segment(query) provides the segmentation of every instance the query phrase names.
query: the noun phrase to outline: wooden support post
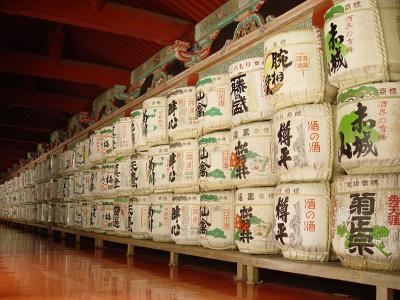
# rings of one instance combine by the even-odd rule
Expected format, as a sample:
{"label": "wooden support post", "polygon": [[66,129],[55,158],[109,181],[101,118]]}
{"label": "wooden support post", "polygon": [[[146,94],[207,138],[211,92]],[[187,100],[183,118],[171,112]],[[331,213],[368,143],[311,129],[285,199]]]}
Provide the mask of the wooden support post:
{"label": "wooden support post", "polygon": [[66,232],[62,231],[61,234],[61,240],[65,240],[66,238]]}
{"label": "wooden support post", "polygon": [[136,246],[132,245],[128,244],[127,247],[127,256],[131,256],[135,255],[134,251],[135,247]]}
{"label": "wooden support post", "polygon": [[171,251],[170,254],[170,259],[169,266],[177,266],[178,264],[178,253]]}
{"label": "wooden support post", "polygon": [[393,300],[394,298],[394,290],[389,288],[378,286],[376,286],[376,300]]}
{"label": "wooden support post", "polygon": [[239,281],[237,282],[236,283],[236,287],[237,289],[236,294],[236,298],[240,299],[244,299],[246,296],[247,291],[247,287],[246,283]]}
{"label": "wooden support post", "polygon": [[100,238],[95,238],[95,248],[100,249],[104,248],[103,247],[103,240]]}
{"label": "wooden support post", "polygon": [[252,299],[256,298],[254,294],[256,289],[255,290],[253,285],[248,285],[247,288],[247,292],[246,299],[249,300],[254,300]]}
{"label": "wooden support post", "polygon": [[174,267],[170,267],[170,280],[174,280],[177,279],[178,275],[178,268]]}
{"label": "wooden support post", "polygon": [[78,234],[76,234],[75,239],[75,243],[79,244],[81,239],[81,236]]}
{"label": "wooden support post", "polygon": [[237,268],[236,281],[247,281],[247,269],[246,265],[243,264],[238,262],[237,264]]}
{"label": "wooden support post", "polygon": [[259,280],[259,269],[256,267],[249,265],[247,265],[247,284],[252,285],[256,284]]}

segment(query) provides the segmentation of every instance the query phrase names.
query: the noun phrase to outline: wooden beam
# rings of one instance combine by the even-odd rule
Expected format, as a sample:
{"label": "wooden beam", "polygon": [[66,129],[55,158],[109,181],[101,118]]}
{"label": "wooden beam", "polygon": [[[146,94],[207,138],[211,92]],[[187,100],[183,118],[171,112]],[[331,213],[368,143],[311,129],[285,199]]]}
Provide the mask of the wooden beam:
{"label": "wooden beam", "polygon": [[7,138],[3,137],[0,134],[0,143],[3,142],[17,143],[29,145],[34,145],[36,148],[36,146],[38,142],[28,139],[24,139],[20,137],[11,138]]}
{"label": "wooden beam", "polygon": [[31,128],[19,128],[4,126],[0,126],[0,138],[13,139],[17,138],[18,139],[28,140],[33,141],[37,143],[42,142],[49,141],[50,133],[49,131],[43,132],[36,132],[32,130],[29,129]]}
{"label": "wooden beam", "polygon": [[19,128],[24,128],[28,127],[42,129],[46,129],[51,131],[58,128],[62,128],[66,127],[66,119],[55,119],[50,116],[46,116],[42,113],[31,112],[28,114],[19,112],[14,115],[12,113],[2,110],[0,113],[0,126],[11,126]]}
{"label": "wooden beam", "polygon": [[26,126],[19,124],[4,124],[0,119],[0,131],[5,130],[10,130],[8,129],[19,131],[17,132],[23,131],[28,133],[32,133],[37,134],[35,133],[41,134],[45,134],[50,137],[50,133],[54,130],[50,128],[37,127],[33,126]]}
{"label": "wooden beam", "polygon": [[104,6],[105,4],[105,0],[89,0],[89,1],[91,5],[93,10],[97,11],[101,10]]}
{"label": "wooden beam", "polygon": [[56,94],[33,91],[27,90],[23,90],[7,88],[0,88],[0,104],[11,105],[9,106],[25,107],[44,108],[61,112],[76,113],[80,111],[84,111],[88,109],[90,105],[90,101],[89,99]]}
{"label": "wooden beam", "polygon": [[129,6],[108,2],[98,10],[94,10],[91,2],[95,2],[95,8],[103,1],[71,0],[37,0],[33,1],[29,0],[0,0],[0,12],[16,15],[20,15],[88,28],[100,31],[108,32],[155,42],[161,45],[167,45],[177,39],[188,39],[189,36],[193,41],[194,33],[193,35],[194,26],[190,22],[180,19]]}
{"label": "wooden beam", "polygon": [[24,152],[35,151],[37,146],[35,144],[31,143],[31,144],[18,141],[6,141],[0,140],[0,149],[5,150],[17,151]]}
{"label": "wooden beam", "polygon": [[0,51],[0,71],[11,73],[68,81],[76,82],[98,86],[105,88],[109,88],[115,84],[123,84],[128,85],[130,81],[130,72],[126,70],[72,60],[63,59],[58,63],[49,57],[42,55],[4,51]]}

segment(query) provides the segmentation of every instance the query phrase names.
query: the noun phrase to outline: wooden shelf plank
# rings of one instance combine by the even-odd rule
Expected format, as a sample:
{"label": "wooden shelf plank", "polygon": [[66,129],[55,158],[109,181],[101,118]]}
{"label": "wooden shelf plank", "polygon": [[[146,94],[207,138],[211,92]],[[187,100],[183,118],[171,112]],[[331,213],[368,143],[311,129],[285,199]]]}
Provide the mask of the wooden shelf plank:
{"label": "wooden shelf plank", "polygon": [[149,240],[136,240],[129,237],[123,237],[106,234],[98,234],[91,232],[55,226],[51,231],[60,231],[96,239],[97,238],[106,241],[130,245],[181,254],[236,263],[253,267],[279,271],[336,280],[346,281],[355,283],[371,285],[400,290],[400,273],[379,271],[367,271],[351,269],[344,267],[338,262],[304,262],[285,259],[279,256],[259,255],[251,255],[242,253],[235,250],[214,250],[203,248],[199,246],[191,246],[179,245],[171,243],[160,243]]}

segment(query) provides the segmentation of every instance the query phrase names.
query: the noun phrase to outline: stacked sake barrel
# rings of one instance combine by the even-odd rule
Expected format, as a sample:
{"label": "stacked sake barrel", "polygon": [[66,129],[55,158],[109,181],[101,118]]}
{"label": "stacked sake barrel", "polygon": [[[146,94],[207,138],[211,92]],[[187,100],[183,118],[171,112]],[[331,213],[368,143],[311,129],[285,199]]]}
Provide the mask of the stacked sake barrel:
{"label": "stacked sake barrel", "polygon": [[267,38],[264,44],[264,89],[267,101],[273,108],[272,135],[273,145],[270,149],[279,183],[275,190],[273,211],[274,215],[273,230],[273,239],[285,258],[296,260],[315,261],[328,261],[331,243],[329,227],[330,205],[330,184],[334,159],[333,148],[333,116],[331,103],[337,92],[327,81],[320,30],[313,28],[283,32]]}
{"label": "stacked sake barrel", "polygon": [[399,176],[400,170],[400,123],[398,119],[400,112],[400,42],[398,38],[398,20],[400,13],[400,5],[398,1],[385,0],[361,0],[356,2],[344,1],[333,6],[325,15],[324,31],[326,64],[329,69],[329,82],[339,88],[336,104],[337,110],[335,129],[335,154],[339,164],[348,175],[339,176],[334,179],[331,222],[333,249],[343,264],[352,268],[372,270],[390,270],[395,271],[400,269],[400,243],[398,237],[400,226]]}

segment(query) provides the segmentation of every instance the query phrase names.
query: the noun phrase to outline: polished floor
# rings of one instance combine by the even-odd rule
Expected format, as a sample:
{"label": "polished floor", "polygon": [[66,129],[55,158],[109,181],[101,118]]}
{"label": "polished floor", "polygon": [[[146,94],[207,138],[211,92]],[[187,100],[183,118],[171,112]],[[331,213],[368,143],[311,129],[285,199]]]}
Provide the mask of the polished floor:
{"label": "polished floor", "polygon": [[141,254],[134,257],[126,257],[122,249],[95,250],[91,247],[76,247],[71,243],[59,243],[18,229],[0,225],[0,299],[20,300],[41,299],[116,299],[121,300],[126,299],[165,300],[216,299],[220,300],[235,299],[286,300],[286,299],[329,300],[351,299],[351,298],[313,291],[296,287],[288,287],[284,282],[266,283],[253,287],[240,283],[235,283],[232,271],[220,266],[213,268],[212,262],[200,263],[192,262],[184,263],[176,268],[168,268],[168,256],[153,254]]}

